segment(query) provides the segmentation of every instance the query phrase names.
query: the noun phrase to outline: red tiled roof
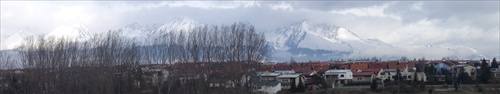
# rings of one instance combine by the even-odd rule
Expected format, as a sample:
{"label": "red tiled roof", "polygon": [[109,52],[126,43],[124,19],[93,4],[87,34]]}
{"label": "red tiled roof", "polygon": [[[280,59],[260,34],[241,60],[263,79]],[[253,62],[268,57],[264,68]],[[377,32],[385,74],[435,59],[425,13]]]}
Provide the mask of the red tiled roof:
{"label": "red tiled roof", "polygon": [[390,61],[389,63],[388,61],[389,69],[399,69],[397,68],[402,69],[403,69],[407,66],[405,65],[407,64],[396,61]]}
{"label": "red tiled roof", "polygon": [[341,62],[334,62],[330,63],[330,65],[341,65],[343,63]]}
{"label": "red tiled roof", "polygon": [[330,64],[325,62],[314,62],[316,63],[311,63],[312,66],[330,66]]}
{"label": "red tiled roof", "polygon": [[444,61],[444,63],[450,66],[451,66],[459,63],[454,61],[448,60],[446,61]]}
{"label": "red tiled roof", "polygon": [[329,70],[329,66],[314,66],[314,70],[319,71],[324,71]]}
{"label": "red tiled roof", "polygon": [[370,63],[369,66],[370,68],[368,69],[378,69],[387,68],[387,65],[382,63]]}
{"label": "red tiled roof", "polygon": [[359,70],[363,70],[368,69],[368,64],[370,63],[354,63],[350,64],[350,69]]}
{"label": "red tiled roof", "polygon": [[344,69],[349,69],[349,64],[343,64],[339,66],[339,68]]}
{"label": "red tiled roof", "polygon": [[408,67],[411,67],[409,68],[414,67],[415,67],[417,62],[409,61],[411,62],[407,62]]}
{"label": "red tiled roof", "polygon": [[273,66],[259,66],[261,67],[257,67],[256,70],[259,71],[269,71],[267,72],[273,71]]}
{"label": "red tiled roof", "polygon": [[289,64],[283,63],[276,63],[275,66],[284,66]]}
{"label": "red tiled roof", "polygon": [[275,66],[275,70],[290,70],[292,68],[289,66]]}
{"label": "red tiled roof", "polygon": [[298,65],[294,64],[296,65],[291,65],[292,69],[295,70],[302,70],[302,66]]}
{"label": "red tiled roof", "polygon": [[373,74],[373,72],[353,72],[353,76],[369,76]]}

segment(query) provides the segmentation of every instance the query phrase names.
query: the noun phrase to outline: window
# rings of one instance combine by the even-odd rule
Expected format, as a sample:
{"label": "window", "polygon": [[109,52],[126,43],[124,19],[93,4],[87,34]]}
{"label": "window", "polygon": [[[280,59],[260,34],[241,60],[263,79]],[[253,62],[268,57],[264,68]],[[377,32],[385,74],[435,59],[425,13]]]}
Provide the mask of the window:
{"label": "window", "polygon": [[289,82],[289,80],[287,79],[282,79],[281,82]]}
{"label": "window", "polygon": [[407,78],[411,78],[411,76],[407,76]]}
{"label": "window", "polygon": [[342,75],[341,73],[340,77],[344,77],[343,73]]}
{"label": "window", "polygon": [[362,77],[358,77],[357,80],[363,80],[363,78]]}

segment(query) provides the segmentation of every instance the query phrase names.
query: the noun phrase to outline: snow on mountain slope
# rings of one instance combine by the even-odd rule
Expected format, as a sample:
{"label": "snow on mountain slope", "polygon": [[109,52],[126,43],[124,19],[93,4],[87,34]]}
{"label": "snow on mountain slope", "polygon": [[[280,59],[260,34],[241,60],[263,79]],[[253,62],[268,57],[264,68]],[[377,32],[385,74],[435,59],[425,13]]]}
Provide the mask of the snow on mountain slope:
{"label": "snow on mountain slope", "polygon": [[60,26],[55,29],[50,33],[43,37],[46,38],[50,38],[52,37],[57,39],[62,38],[78,41],[80,42],[90,40],[92,36],[90,32],[90,29],[84,25],[76,23],[73,23],[61,26]]}
{"label": "snow on mountain slope", "polygon": [[186,31],[190,31],[195,28],[195,27],[205,25],[198,21],[187,17],[177,17],[175,18],[174,18],[169,22],[157,28],[157,29],[150,33],[150,35],[155,36],[159,36],[167,34],[171,32],[176,32],[178,33],[182,31],[185,33],[189,33]]}
{"label": "snow on mountain slope", "polygon": [[477,50],[473,48],[469,47],[461,46],[456,46],[446,47],[433,45],[429,45],[425,48],[437,48],[441,50],[446,50],[442,52],[449,53],[445,56],[442,57],[458,58],[472,58],[477,59],[485,57],[484,55],[479,54]]}
{"label": "snow on mountain slope", "polygon": [[348,51],[369,49],[385,47],[392,47],[390,45],[381,41],[377,39],[370,39],[368,40],[360,38],[355,34],[344,28],[332,25],[326,24],[312,24],[306,21],[303,21],[298,23],[278,29],[274,32],[268,33],[267,38],[273,47],[277,50],[286,50],[292,48],[303,48],[317,50],[342,51]]}
{"label": "snow on mountain slope", "polygon": [[[326,24],[313,24],[307,21],[302,21],[291,25],[276,29],[275,31],[266,33],[266,38],[270,44],[274,47],[274,52],[281,53],[279,56],[273,54],[274,58],[298,57],[310,58],[325,57],[327,60],[335,56],[346,56],[351,53],[356,52],[361,52],[365,50],[378,49],[382,48],[387,49],[393,48],[392,45],[388,44],[377,39],[364,39],[359,37],[352,32],[344,28],[339,27],[334,25]],[[289,55],[283,55],[287,52],[289,52]]]}
{"label": "snow on mountain slope", "polygon": [[[392,48],[392,46],[377,39],[364,39],[360,38],[355,34],[347,29],[332,25],[328,24],[313,24],[306,21],[301,21],[301,22],[280,28],[277,29],[273,32],[266,33],[267,38],[271,46],[272,45],[276,51],[281,51],[299,52],[295,54],[301,54],[300,56],[308,55],[306,54],[302,54],[303,51],[289,51],[299,49],[311,51],[334,52],[343,53],[343,54],[355,52],[355,51],[372,49],[381,48]],[[323,54],[308,54],[310,55],[325,55]],[[321,52],[314,52],[319,53]]]}
{"label": "snow on mountain slope", "polygon": [[373,38],[371,39],[366,39],[365,41],[372,45],[376,45],[381,48],[392,48],[394,47],[390,44],[386,43],[379,39]]}
{"label": "snow on mountain slope", "polygon": [[13,34],[3,40],[2,44],[3,48],[2,50],[14,49],[20,47],[18,46],[22,46],[21,45],[25,39],[32,38],[37,39],[35,38],[39,36],[34,32],[34,30],[30,28],[24,28]]}

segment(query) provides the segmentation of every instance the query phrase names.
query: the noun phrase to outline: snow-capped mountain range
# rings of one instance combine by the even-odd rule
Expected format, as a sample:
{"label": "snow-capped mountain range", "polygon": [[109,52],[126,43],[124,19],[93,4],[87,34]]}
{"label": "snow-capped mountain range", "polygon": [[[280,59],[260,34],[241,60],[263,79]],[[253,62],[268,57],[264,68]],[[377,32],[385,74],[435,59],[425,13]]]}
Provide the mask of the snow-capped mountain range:
{"label": "snow-capped mountain range", "polygon": [[2,39],[2,47],[0,48],[7,49],[14,49],[20,46],[24,41],[25,40],[29,38],[36,38],[38,34],[33,30],[35,29],[29,28],[25,28],[21,29],[17,32],[9,36]]}
{"label": "snow-capped mountain range", "polygon": [[[415,57],[427,56],[434,57],[476,58],[483,57],[473,48],[461,46],[454,47],[426,46],[394,46],[391,44],[386,43],[379,39],[368,39],[362,38],[345,28],[329,24],[318,24],[309,22],[304,20],[272,30],[262,31],[265,35],[269,45],[272,47],[270,49],[273,61],[287,61],[292,57],[296,60],[302,61],[315,60],[325,60],[345,58],[367,58],[376,56],[391,59],[397,59],[402,56]],[[196,20],[186,17],[177,17],[164,24],[145,24],[133,23],[116,30],[120,30],[123,36],[127,38],[135,39],[140,41],[144,41],[149,38],[158,37],[158,35],[164,35],[171,32],[189,31],[198,26],[204,26],[205,24]],[[77,41],[85,41],[92,38],[89,28],[82,24],[73,23],[58,27],[48,34],[43,38],[62,38],[73,39]],[[7,38],[2,39],[3,50],[14,49],[20,46],[24,39],[41,35],[30,29],[23,29],[18,32],[11,35]],[[434,53],[436,52],[443,52],[441,53]]]}
{"label": "snow-capped mountain range", "polygon": [[90,29],[86,26],[81,24],[75,23],[71,23],[66,25],[58,27],[55,29],[50,33],[43,37],[46,38],[52,38],[50,37],[57,38],[63,38],[78,41],[86,41],[92,38],[92,34],[90,33]]}
{"label": "snow-capped mountain range", "polygon": [[378,48],[391,48],[391,45],[381,41],[378,39],[364,39],[360,38],[355,34],[347,29],[332,25],[328,24],[313,24],[306,21],[303,21],[298,23],[287,26],[277,29],[273,32],[269,32],[265,35],[269,36],[267,38],[272,45],[274,45],[274,48],[278,50],[283,50],[291,48],[308,48],[318,50],[332,50],[345,51],[362,50]]}

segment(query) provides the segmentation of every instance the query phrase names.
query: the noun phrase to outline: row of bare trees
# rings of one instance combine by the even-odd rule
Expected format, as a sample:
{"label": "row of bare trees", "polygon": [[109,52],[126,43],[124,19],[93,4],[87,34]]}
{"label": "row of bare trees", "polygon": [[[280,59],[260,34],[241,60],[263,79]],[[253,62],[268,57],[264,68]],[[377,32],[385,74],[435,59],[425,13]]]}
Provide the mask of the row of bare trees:
{"label": "row of bare trees", "polygon": [[[16,65],[11,63],[18,63],[23,68],[15,72],[6,70],[2,71],[2,76],[0,88],[2,93],[38,93],[61,94],[72,94],[89,93],[94,94],[131,93],[135,94],[140,93],[173,93],[177,94],[198,93],[224,93],[251,92],[252,82],[251,78],[255,78],[255,74],[253,69],[257,66],[256,62],[260,62],[266,60],[268,55],[268,50],[263,33],[258,35],[253,26],[245,23],[236,23],[232,25],[212,26],[207,25],[188,30],[172,31],[160,31],[163,32],[169,32],[159,35],[151,35],[151,38],[144,40],[129,39],[121,36],[121,31],[110,31],[106,33],[93,35],[91,38],[85,40],[70,38],[53,38],[42,37],[27,39],[19,50],[17,55],[10,55],[16,58],[5,58],[3,54],[0,59],[1,65]],[[154,76],[159,80],[155,85],[148,84],[147,73],[140,68],[144,64],[158,64],[164,66],[159,69],[167,72],[154,73],[163,76]],[[225,87],[219,87],[223,82]]]}
{"label": "row of bare trees", "polygon": [[[148,49],[147,53],[152,53],[145,56],[147,61],[158,61],[153,63],[161,63],[159,64],[177,62],[211,62],[218,61],[216,62],[249,61],[260,61],[265,60],[268,55],[266,42],[263,34],[258,34],[255,30],[253,26],[245,23],[240,23],[238,24],[234,24],[230,26],[209,26],[207,25],[198,27],[188,31],[180,30],[182,31],[160,31],[163,32],[170,32],[162,35],[156,35],[156,38],[149,40],[148,41],[147,45],[152,45],[152,49]],[[158,58],[155,56],[163,56],[162,58]]]}

